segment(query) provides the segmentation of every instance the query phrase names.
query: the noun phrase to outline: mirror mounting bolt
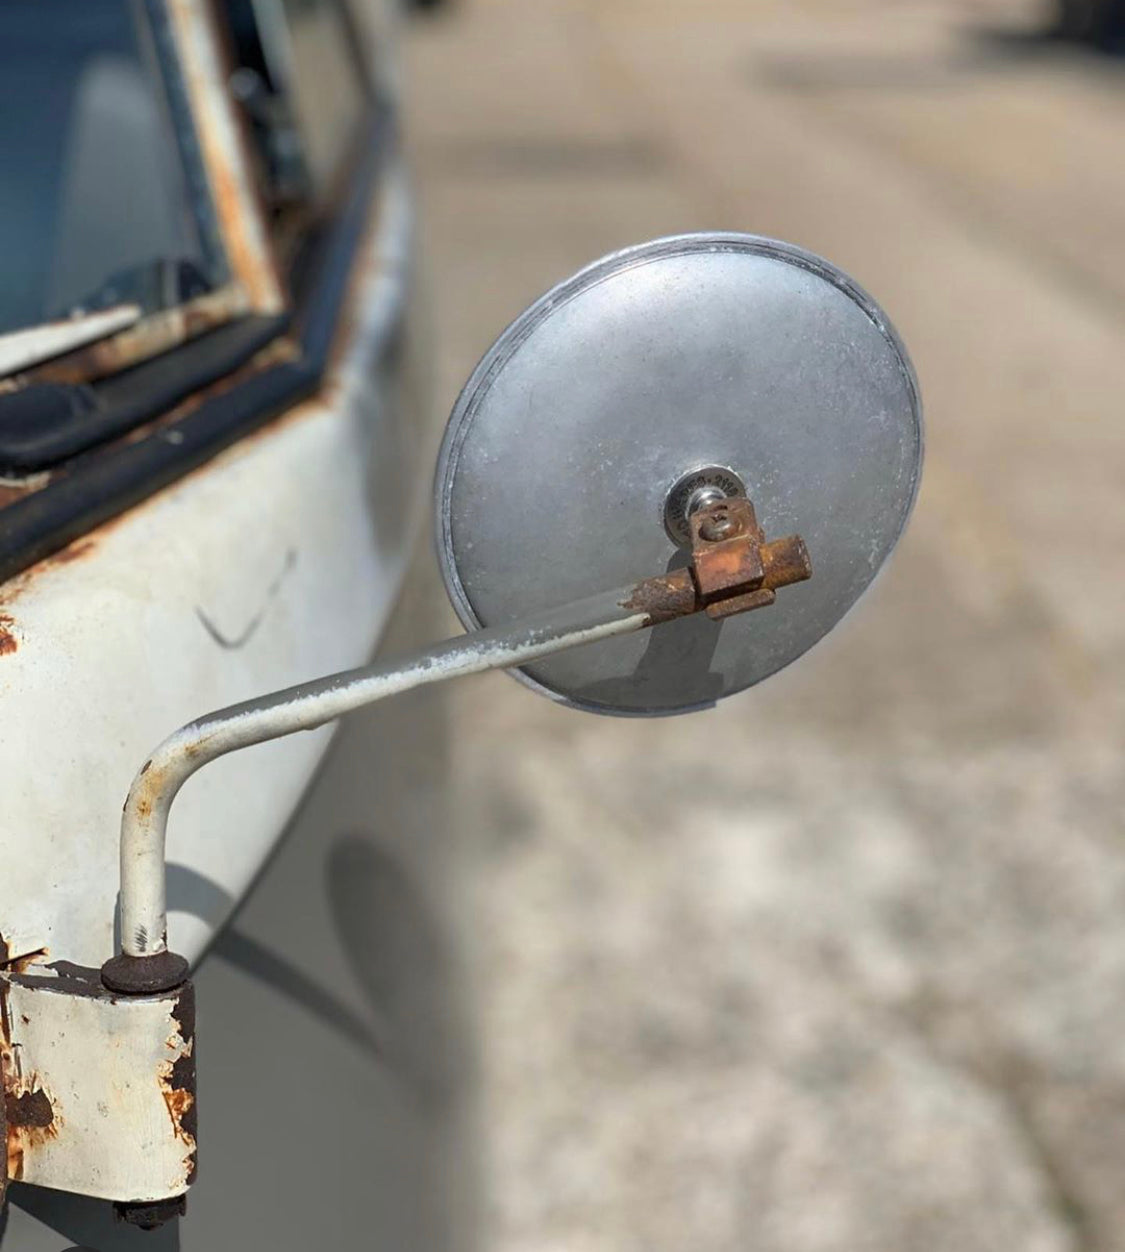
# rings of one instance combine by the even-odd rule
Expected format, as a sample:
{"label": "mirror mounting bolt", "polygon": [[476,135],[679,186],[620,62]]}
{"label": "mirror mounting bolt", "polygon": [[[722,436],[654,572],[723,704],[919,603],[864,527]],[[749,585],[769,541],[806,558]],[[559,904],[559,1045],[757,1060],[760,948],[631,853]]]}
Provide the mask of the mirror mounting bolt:
{"label": "mirror mounting bolt", "polygon": [[734,537],[738,532],[738,527],[734,520],[730,517],[729,512],[715,510],[712,516],[707,517],[702,523],[699,530],[700,537],[709,542],[715,542]]}

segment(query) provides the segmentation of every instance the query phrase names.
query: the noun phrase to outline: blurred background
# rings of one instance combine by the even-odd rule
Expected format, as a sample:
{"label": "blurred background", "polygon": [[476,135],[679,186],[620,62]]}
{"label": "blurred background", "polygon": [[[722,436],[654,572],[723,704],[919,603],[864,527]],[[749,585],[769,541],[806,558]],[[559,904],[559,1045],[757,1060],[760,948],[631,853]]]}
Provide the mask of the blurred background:
{"label": "blurred background", "polygon": [[[824,254],[862,282],[891,313],[915,360],[927,409],[927,466],[915,518],[890,568],[851,617],[799,665],[714,711],[664,722],[605,720],[560,709],[500,675],[474,680],[452,692],[459,925],[477,1007],[479,1166],[485,1181],[485,1246],[498,1252],[820,1252],[824,1250],[1114,1252],[1125,1247],[1125,775],[1121,762],[1125,631],[1125,58],[1046,33],[1059,11],[1036,0],[463,0],[410,24],[405,82],[424,251],[434,295],[442,410],[498,331],[541,291],[605,251],[661,234],[714,227],[776,235]],[[1090,3],[1067,5],[1070,29],[1115,42]]]}

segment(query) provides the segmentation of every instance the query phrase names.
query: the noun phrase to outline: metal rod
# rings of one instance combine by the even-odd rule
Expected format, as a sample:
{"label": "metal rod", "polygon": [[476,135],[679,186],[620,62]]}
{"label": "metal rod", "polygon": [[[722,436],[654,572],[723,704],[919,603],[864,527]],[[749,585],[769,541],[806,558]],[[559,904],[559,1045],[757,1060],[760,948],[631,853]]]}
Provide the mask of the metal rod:
{"label": "metal rod", "polygon": [[227,753],[298,731],[316,728],[362,706],[419,686],[482,671],[520,666],[565,649],[627,633],[694,612],[699,607],[687,570],[562,606],[502,628],[485,630],[450,639],[414,656],[335,674],[214,712],[188,724],[164,740],[135,777],[123,811],[120,846],[122,951],[126,957],[151,957],[166,951],[165,848],[169,810],[182,785],[202,766]]}

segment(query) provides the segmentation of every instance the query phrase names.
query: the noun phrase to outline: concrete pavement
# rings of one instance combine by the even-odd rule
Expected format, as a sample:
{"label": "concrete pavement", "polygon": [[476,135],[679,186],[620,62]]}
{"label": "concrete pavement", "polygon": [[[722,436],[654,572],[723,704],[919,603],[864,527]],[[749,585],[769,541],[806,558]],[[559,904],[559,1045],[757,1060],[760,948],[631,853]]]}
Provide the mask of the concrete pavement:
{"label": "concrete pavement", "polygon": [[624,243],[680,230],[719,226],[782,236],[823,253],[855,275],[890,311],[914,356],[928,413],[928,462],[918,511],[892,566],[849,620],[800,665],[710,713],[652,724],[598,719],[560,710],[499,675],[470,682],[454,696],[454,763],[464,816],[463,926],[476,971],[490,1247],[498,1252],[937,1250],[1125,1250],[1125,875],[1123,729],[1125,386],[1125,70],[1022,39],[1036,5],[806,0],[475,0],[409,33],[409,119],[436,302],[439,390],[447,408],[480,353],[525,303],[578,266]]}

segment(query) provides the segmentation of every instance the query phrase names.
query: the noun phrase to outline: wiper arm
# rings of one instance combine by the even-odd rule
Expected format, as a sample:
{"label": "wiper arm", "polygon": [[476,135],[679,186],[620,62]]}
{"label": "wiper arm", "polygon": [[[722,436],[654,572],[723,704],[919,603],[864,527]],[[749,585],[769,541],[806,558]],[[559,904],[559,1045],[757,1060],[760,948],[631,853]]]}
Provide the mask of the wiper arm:
{"label": "wiper arm", "polygon": [[0,377],[24,370],[128,328],[140,319],[142,311],[139,305],[130,303],[0,335]]}

